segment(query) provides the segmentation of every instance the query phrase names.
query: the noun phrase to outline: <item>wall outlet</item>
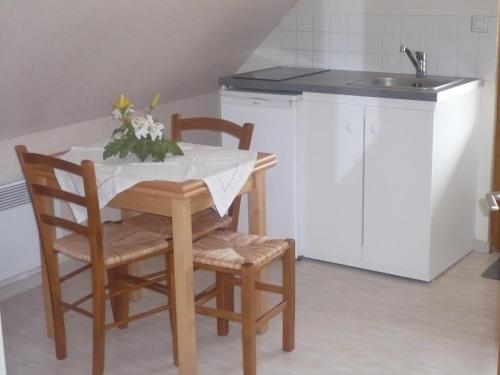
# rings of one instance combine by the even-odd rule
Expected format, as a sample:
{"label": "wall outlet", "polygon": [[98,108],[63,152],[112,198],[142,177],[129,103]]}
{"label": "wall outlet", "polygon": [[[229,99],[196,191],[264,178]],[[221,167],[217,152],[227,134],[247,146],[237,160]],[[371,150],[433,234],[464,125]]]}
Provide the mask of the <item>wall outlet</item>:
{"label": "wall outlet", "polygon": [[488,31],[488,16],[472,16],[471,26],[471,30],[472,32],[481,33],[487,33]]}

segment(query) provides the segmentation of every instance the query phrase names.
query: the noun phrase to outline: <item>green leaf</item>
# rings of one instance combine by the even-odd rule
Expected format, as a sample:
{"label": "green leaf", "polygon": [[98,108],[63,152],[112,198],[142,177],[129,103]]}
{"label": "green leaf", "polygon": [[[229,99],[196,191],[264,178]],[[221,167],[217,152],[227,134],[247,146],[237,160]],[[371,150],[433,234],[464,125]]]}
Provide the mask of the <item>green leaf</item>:
{"label": "green leaf", "polygon": [[168,151],[174,155],[184,155],[181,149],[174,140],[166,139],[164,139],[165,143],[167,144],[168,150]]}

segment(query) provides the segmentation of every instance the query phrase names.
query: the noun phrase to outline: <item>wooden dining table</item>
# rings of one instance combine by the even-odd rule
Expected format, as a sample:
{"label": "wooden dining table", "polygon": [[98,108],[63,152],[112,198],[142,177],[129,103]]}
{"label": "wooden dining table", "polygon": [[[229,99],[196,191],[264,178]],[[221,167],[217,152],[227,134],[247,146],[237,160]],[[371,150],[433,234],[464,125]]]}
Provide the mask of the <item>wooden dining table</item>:
{"label": "wooden dining table", "polygon": [[[175,290],[177,314],[179,373],[183,375],[193,375],[197,373],[196,333],[193,273],[192,228],[192,214],[213,206],[214,202],[206,184],[200,180],[190,180],[183,182],[172,182],[167,179],[160,181],[145,181],[137,184],[118,194],[109,202],[108,206],[113,208],[172,217],[173,231],[175,280]],[[266,235],[266,171],[277,164],[276,155],[266,153],[258,153],[256,162],[252,172],[238,195],[248,194],[249,233],[259,235]],[[42,278],[44,294],[44,303],[48,336],[53,337],[52,315],[45,266],[42,259]],[[47,179],[47,183],[58,184],[53,171],[40,171],[39,177]],[[257,309],[265,312],[266,302],[263,293],[257,296]],[[260,280],[264,279],[266,275],[260,274]],[[48,206],[53,207],[53,202],[47,202]]]}

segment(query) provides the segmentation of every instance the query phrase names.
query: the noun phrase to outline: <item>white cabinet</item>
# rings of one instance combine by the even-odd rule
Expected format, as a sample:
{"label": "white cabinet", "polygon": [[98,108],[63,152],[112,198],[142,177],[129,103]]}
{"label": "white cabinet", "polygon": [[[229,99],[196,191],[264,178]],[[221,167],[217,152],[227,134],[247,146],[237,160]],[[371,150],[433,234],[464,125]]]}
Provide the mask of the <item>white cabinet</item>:
{"label": "white cabinet", "polygon": [[[297,240],[297,250],[300,255],[300,240],[298,232],[298,186],[297,182],[299,165],[298,152],[298,141],[301,95],[285,95],[223,90],[221,94],[221,118],[240,124],[250,122],[254,124],[254,128],[251,145],[251,149],[256,151],[273,153],[277,155],[278,165],[266,172],[267,212],[267,229],[268,235],[280,238],[293,238]],[[239,230],[244,232],[248,231],[248,215],[246,197],[242,201],[239,225]],[[236,147],[236,139],[225,134],[222,138],[222,146]]]}
{"label": "white cabinet", "polygon": [[342,259],[361,260],[362,254],[363,152],[364,122],[363,107],[358,105],[327,103],[316,101],[303,101],[303,113],[304,125],[302,139],[303,174],[301,179],[303,182],[301,231],[303,240],[302,245],[306,256],[313,258],[334,261]]}
{"label": "white cabinet", "polygon": [[476,164],[476,140],[475,129],[478,97],[476,89],[460,91],[437,102],[429,102],[309,93],[303,93],[302,140],[303,145],[301,178],[303,194],[300,198],[302,216],[300,222],[304,256],[427,281],[431,280],[452,265],[471,250],[474,232],[474,200]]}

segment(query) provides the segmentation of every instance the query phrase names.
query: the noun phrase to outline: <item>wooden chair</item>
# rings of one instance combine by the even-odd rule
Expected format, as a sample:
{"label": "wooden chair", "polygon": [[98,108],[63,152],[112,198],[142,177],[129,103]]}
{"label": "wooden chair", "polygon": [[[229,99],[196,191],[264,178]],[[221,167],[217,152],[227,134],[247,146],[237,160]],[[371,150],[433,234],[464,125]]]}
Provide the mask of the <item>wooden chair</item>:
{"label": "wooden chair", "polygon": [[[182,133],[186,131],[201,130],[229,134],[239,140],[238,148],[242,150],[249,150],[253,131],[253,124],[247,122],[242,126],[223,119],[207,117],[198,117],[181,119],[180,114],[173,114],[171,121],[171,138],[177,141],[182,141]],[[198,213],[194,214],[192,218],[192,236],[194,241],[218,229],[230,229],[236,231],[238,226],[239,213],[240,209],[240,197],[237,197],[233,202],[228,212],[228,216],[220,217],[217,212],[210,208]],[[171,218],[150,214],[141,214],[128,219],[128,223],[141,228],[147,230],[162,234],[166,239],[172,239],[172,223]]]}
{"label": "wooden chair", "polygon": [[[65,332],[64,313],[71,310],[82,314],[93,319],[93,340],[92,375],[103,375],[104,365],[105,331],[113,327],[126,328],[127,323],[169,309],[173,338],[174,362],[177,363],[177,353],[175,317],[175,299],[173,295],[173,255],[168,243],[161,235],[134,229],[121,223],[101,223],[96,184],[94,166],[91,161],[82,161],[81,165],[68,162],[54,157],[28,152],[25,146],[16,146],[16,150],[31,196],[43,250],[43,260],[46,265],[54,325],[56,357],[61,360],[67,357]],[[168,303],[144,312],[129,316],[129,293],[143,286],[168,296]],[[61,283],[86,270],[91,270],[91,287],[92,293],[71,303],[62,301]],[[61,170],[81,177],[83,182],[84,196],[61,190],[56,184],[43,177],[45,172],[55,169]],[[51,200],[55,199],[85,207],[88,215],[87,224],[79,224],[67,219],[55,216],[48,207]],[[165,256],[165,270],[138,278],[128,274],[127,267],[129,263],[161,254]],[[62,253],[86,264],[86,265],[60,278],[57,253]],[[53,234],[55,227],[63,228],[74,233],[54,241]],[[107,324],[105,317],[105,301],[110,299],[114,321]],[[79,305],[92,299],[92,312],[85,309]],[[107,273],[109,292],[106,292],[105,277]]]}
{"label": "wooden chair", "polygon": [[[295,317],[295,244],[293,240],[277,240],[259,236],[243,234],[226,230],[216,231],[200,239],[193,243],[194,266],[200,269],[215,271],[217,276],[217,282],[197,295],[195,305],[196,313],[203,315],[218,318],[218,335],[225,335],[229,333],[229,321],[239,322],[242,326],[243,375],[256,375],[256,334],[257,330],[282,311],[283,317],[282,348],[286,351],[293,351],[295,342],[294,335]],[[269,284],[256,281],[258,273],[263,269],[279,259],[282,261],[282,286]],[[282,301],[260,316],[256,316],[256,290],[283,295]],[[238,314],[234,312],[234,285],[241,286],[241,312]],[[204,305],[213,298],[217,298],[217,308],[211,308]]]}
{"label": "wooden chair", "polygon": [[[217,118],[205,117],[195,117],[182,119],[179,114],[173,114],[171,120],[171,137],[176,141],[182,141],[182,133],[186,131],[201,130],[228,134],[239,140],[238,149],[243,150],[249,150],[251,143],[254,125],[251,123],[246,123],[242,126],[229,121]],[[237,232],[241,198],[239,195],[233,202],[228,212],[228,214],[232,220],[231,226],[228,228]]]}

